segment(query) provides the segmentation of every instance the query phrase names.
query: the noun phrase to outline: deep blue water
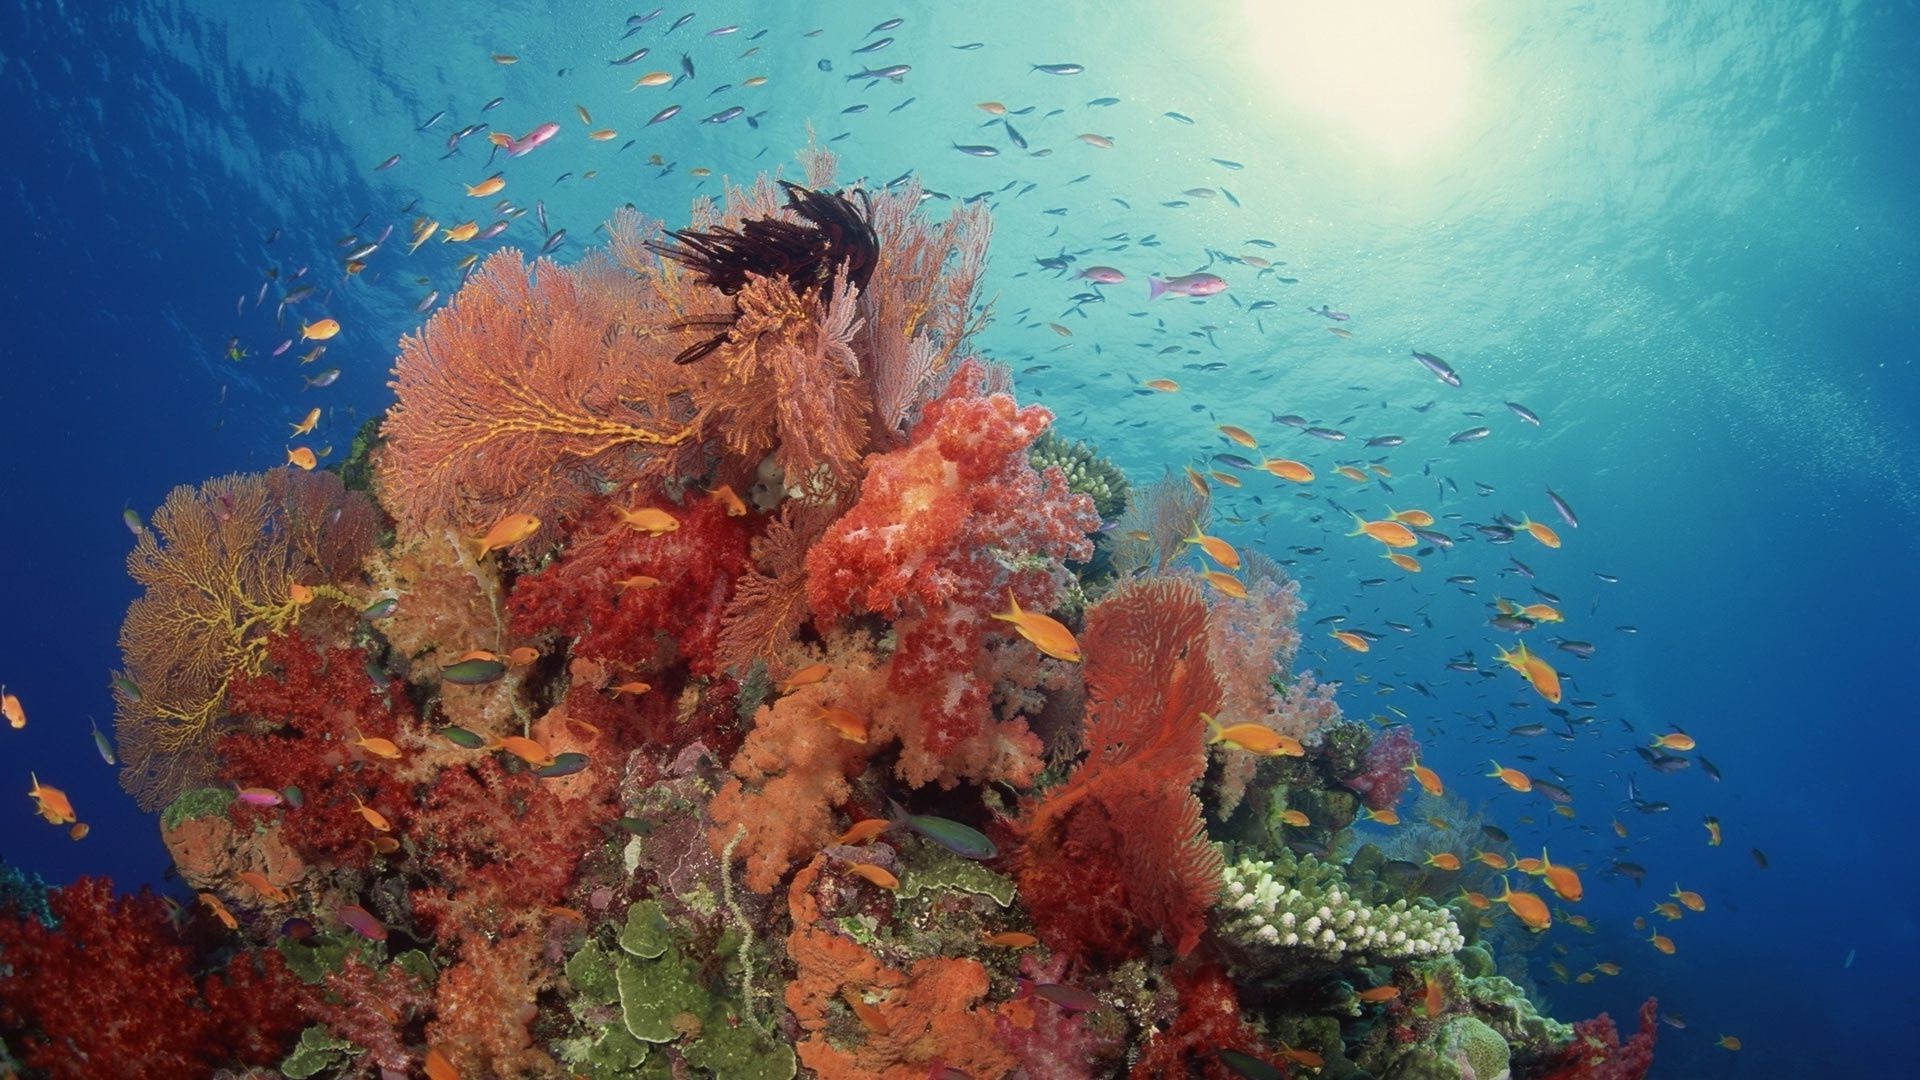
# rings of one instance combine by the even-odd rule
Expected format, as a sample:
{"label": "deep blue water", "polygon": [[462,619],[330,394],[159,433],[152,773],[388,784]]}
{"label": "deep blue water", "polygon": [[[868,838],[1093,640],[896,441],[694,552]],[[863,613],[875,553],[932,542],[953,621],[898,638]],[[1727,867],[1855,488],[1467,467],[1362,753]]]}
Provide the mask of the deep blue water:
{"label": "deep blue water", "polygon": [[[1561,550],[1464,542],[1411,579],[1346,538],[1346,516],[1250,476],[1230,539],[1289,561],[1313,607],[1384,635],[1363,657],[1310,626],[1306,663],[1341,681],[1349,714],[1407,713],[1433,766],[1517,839],[1585,867],[1592,937],[1562,928],[1531,959],[1555,1015],[1628,1014],[1649,993],[1687,1025],[1663,1031],[1658,1076],[1875,1075],[1920,1037],[1909,990],[1916,962],[1915,661],[1920,209],[1920,21],[1911,4],[1487,2],[1426,6],[1418,30],[1304,22],[1293,4],[836,5],[710,4],[664,44],[659,22],[622,44],[627,7],[595,3],[557,21],[539,4],[12,3],[0,16],[0,98],[10,127],[0,197],[6,368],[0,419],[0,677],[32,710],[27,730],[1,732],[0,785],[25,791],[29,769],[67,789],[95,830],[77,845],[8,799],[0,856],[56,882],[105,871],[125,885],[160,880],[166,852],[90,745],[87,717],[111,726],[107,678],[126,601],[124,506],[148,513],[172,485],[279,463],[286,424],[317,403],[335,450],[388,399],[383,376],[420,295],[457,287],[451,246],[377,255],[361,278],[341,279],[339,237],[375,234],[411,200],[448,222],[487,169],[481,136],[441,161],[449,131],[478,119],[517,133],[554,118],[564,134],[513,169],[514,196],[543,199],[571,258],[623,201],[677,224],[692,196],[792,161],[811,131],[842,158],[841,177],[882,183],[910,170],[955,200],[990,192],[996,321],[977,344],[1140,482],[1223,450],[1216,423],[1250,428],[1266,453],[1311,459],[1342,507],[1414,505],[1484,523],[1502,512],[1555,522],[1548,485],[1579,511]],[[1486,603],[1540,586],[1561,596],[1566,636],[1596,643],[1591,661],[1556,653],[1573,697],[1598,703],[1573,741],[1506,733],[1549,716],[1510,673],[1484,680],[1444,668],[1462,649],[1492,657]],[[255,297],[267,268],[307,267],[346,329],[316,366],[267,354],[290,334]],[[1651,774],[1630,751],[1667,725],[1686,727],[1725,776]],[[1489,758],[1566,778],[1579,814],[1569,822],[1479,776]],[[1212,251],[1273,260],[1272,272],[1214,259],[1226,296],[1145,303],[1145,277],[1198,270]],[[1659,956],[1627,924],[1680,882],[1710,907],[1670,928],[1678,954]],[[1035,264],[1063,252],[1123,269],[1131,280],[1069,315],[1082,283]],[[1574,971],[1606,958],[1626,970],[1589,986],[1557,985],[1545,968],[1560,943]],[[1389,465],[1394,494],[1325,479],[1336,461]],[[686,51],[699,74],[678,89],[626,87]],[[1354,434],[1335,448],[1270,419],[1292,413]],[[1009,118],[1040,158],[1019,152],[978,101],[1035,110]],[[1464,385],[1443,386],[1407,356],[1415,348],[1447,356]],[[888,50],[851,56],[870,25],[904,14]],[[901,83],[846,80],[862,61],[912,65]],[[1668,814],[1619,808],[1628,775]],[[1644,888],[1601,871],[1615,857],[1648,867]],[[337,386],[304,391],[301,375],[340,366]],[[620,137],[589,142],[575,103]],[[657,54],[629,68],[606,63],[642,42]],[[1345,340],[1308,307],[1350,312]],[[1132,392],[1162,375],[1182,382],[1177,396]],[[697,122],[735,103],[759,121]],[[1493,435],[1456,446],[1448,435],[1484,422]],[[1388,432],[1406,445],[1369,452],[1357,440]],[[1725,846],[1705,846],[1706,814],[1724,822]],[[529,217],[500,241],[539,245]],[[1722,1031],[1746,1041],[1738,1057],[1712,1047]],[[1087,70],[1053,77],[1029,66],[1063,61]],[[952,143],[996,145],[996,158],[964,156]],[[768,85],[707,94],[760,73]],[[642,128],[668,102],[683,115]],[[1441,579],[1475,575],[1474,596]]]}

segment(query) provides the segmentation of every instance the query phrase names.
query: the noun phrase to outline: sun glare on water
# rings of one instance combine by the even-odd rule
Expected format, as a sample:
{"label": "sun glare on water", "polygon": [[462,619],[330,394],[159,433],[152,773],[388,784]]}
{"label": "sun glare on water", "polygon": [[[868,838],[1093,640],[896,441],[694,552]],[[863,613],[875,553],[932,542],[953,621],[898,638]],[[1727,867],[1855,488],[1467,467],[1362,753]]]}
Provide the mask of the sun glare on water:
{"label": "sun glare on water", "polygon": [[1314,119],[1382,156],[1404,162],[1426,155],[1441,145],[1465,115],[1471,74],[1471,40],[1464,23],[1466,0],[1244,0],[1244,22],[1257,67],[1269,75],[1284,102],[1296,113]]}

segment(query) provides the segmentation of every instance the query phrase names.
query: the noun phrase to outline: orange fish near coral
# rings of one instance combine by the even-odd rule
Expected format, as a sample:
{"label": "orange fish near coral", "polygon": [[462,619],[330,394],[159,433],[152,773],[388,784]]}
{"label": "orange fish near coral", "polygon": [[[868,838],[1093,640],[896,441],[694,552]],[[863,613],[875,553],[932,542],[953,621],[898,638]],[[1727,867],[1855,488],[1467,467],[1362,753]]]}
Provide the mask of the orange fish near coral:
{"label": "orange fish near coral", "polygon": [[0,687],[0,714],[4,716],[11,728],[18,729],[25,728],[27,721],[27,717],[22,704],[17,696]]}
{"label": "orange fish near coral", "polygon": [[1021,609],[1010,588],[1008,592],[1010,607],[1007,612],[993,614],[993,618],[1013,625],[1018,634],[1045,655],[1068,662],[1080,662],[1082,658],[1076,638],[1063,624],[1043,613],[1025,611]]}
{"label": "orange fish near coral", "polygon": [[1366,638],[1350,631],[1336,630],[1331,633],[1332,637],[1353,651],[1364,653],[1370,651],[1370,644]]}
{"label": "orange fish near coral", "polygon": [[313,407],[300,422],[291,425],[293,435],[303,435],[312,432],[321,416],[322,410],[318,407]]}
{"label": "orange fish near coral", "polygon": [[40,784],[35,774],[30,772],[31,786],[29,795],[37,805],[37,813],[50,824],[59,825],[72,823],[77,820],[77,816],[67,795],[61,789]]}
{"label": "orange fish near coral", "polygon": [[366,805],[359,795],[355,792],[356,811],[370,826],[380,832],[391,832],[391,824],[385,816],[375,809]]}
{"label": "orange fish near coral", "polygon": [[1197,545],[1206,555],[1230,570],[1238,570],[1241,565],[1241,558],[1238,552],[1224,540],[1204,534],[1196,522],[1192,535],[1184,539],[1185,543]]}
{"label": "orange fish near coral", "polygon": [[514,735],[499,739],[497,745],[535,768],[544,768],[556,763],[556,757],[542,744],[526,737]]}
{"label": "orange fish near coral", "polygon": [[1255,754],[1267,756],[1282,756],[1305,757],[1305,751],[1300,741],[1259,723],[1242,723],[1224,727],[1208,713],[1202,711],[1201,716],[1210,729],[1209,744],[1225,743]]}
{"label": "orange fish near coral", "polygon": [[1538,875],[1542,876],[1552,890],[1563,900],[1569,902],[1577,902],[1583,898],[1583,885],[1577,873],[1570,867],[1552,864],[1544,847],[1543,848]]}
{"label": "orange fish near coral", "polygon": [[1389,826],[1397,826],[1402,822],[1394,808],[1390,808],[1376,810],[1370,808],[1364,811],[1364,817],[1377,823]]}
{"label": "orange fish near coral", "polygon": [[795,689],[816,684],[824,680],[832,671],[831,665],[822,663],[816,663],[799,669],[778,685],[782,692],[789,692]]}
{"label": "orange fish near coral", "polygon": [[393,741],[380,737],[366,737],[356,728],[356,739],[354,744],[374,756],[390,760],[398,760],[403,753]]}
{"label": "orange fish near coral", "polygon": [[1248,599],[1248,593],[1244,584],[1231,574],[1218,570],[1206,570],[1201,576],[1215,589],[1229,598],[1243,600]]}
{"label": "orange fish near coral", "polygon": [[281,903],[289,902],[293,899],[292,895],[274,884],[263,875],[255,871],[241,871],[236,875],[238,879],[266,900]]}
{"label": "orange fish near coral", "polygon": [[1003,931],[984,935],[983,941],[987,944],[999,947],[1018,949],[1033,947],[1038,944],[1038,939],[1033,934],[1017,931]]}
{"label": "orange fish near coral", "polygon": [[876,818],[862,820],[852,825],[833,842],[838,845],[859,845],[866,844],[884,833],[891,827],[892,823],[886,819]]}
{"label": "orange fish near coral", "polygon": [[1525,892],[1517,893],[1512,891],[1509,883],[1503,878],[1503,895],[1491,898],[1493,902],[1506,903],[1511,911],[1528,928],[1537,932],[1547,930],[1551,925],[1551,914],[1546,904],[1537,895]]}
{"label": "orange fish near coral", "polygon": [[301,328],[300,336],[301,340],[328,340],[334,337],[339,333],[341,326],[337,320],[330,318],[323,318],[311,323],[304,323]]}
{"label": "orange fish near coral", "polygon": [[1290,459],[1269,459],[1264,462],[1264,468],[1279,478],[1299,483],[1308,483],[1315,479],[1315,475],[1311,467],[1299,461]]}
{"label": "orange fish near coral", "polygon": [[846,709],[835,707],[822,707],[819,711],[820,718],[842,738],[853,742],[865,744],[868,740],[869,722],[865,717]]}
{"label": "orange fish near coral", "polygon": [[317,467],[317,458],[313,450],[307,447],[294,447],[287,450],[287,462],[292,465],[304,471],[310,471]]}
{"label": "orange fish near coral", "polygon": [[748,512],[748,508],[744,502],[733,490],[729,485],[724,484],[710,492],[710,495],[724,507],[728,516],[733,517],[745,516]]}
{"label": "orange fish near coral", "polygon": [[1394,511],[1389,509],[1389,520],[1400,522],[1415,528],[1430,528],[1436,520],[1431,513],[1423,510]]}
{"label": "orange fish near coral", "polygon": [[1457,871],[1461,869],[1462,864],[1458,856],[1448,852],[1429,853],[1424,865],[1429,865],[1447,871]]}
{"label": "orange fish near coral", "polygon": [[864,1000],[856,990],[848,986],[843,992],[843,997],[856,1017],[868,1029],[878,1035],[889,1034],[889,1026],[882,1013],[874,1006]]}
{"label": "orange fish near coral", "polygon": [[1349,536],[1367,536],[1392,547],[1413,547],[1418,543],[1418,539],[1406,525],[1390,520],[1368,521],[1357,514],[1352,514],[1357,527]]}
{"label": "orange fish near coral", "polygon": [[645,575],[636,575],[613,582],[615,588],[623,592],[632,589],[639,589],[643,590],[655,588],[663,583],[657,578]]}
{"label": "orange fish near coral", "polygon": [[1506,870],[1509,866],[1507,859],[1499,853],[1495,852],[1480,851],[1475,853],[1475,859],[1485,865],[1495,870]]}
{"label": "orange fish near coral", "polygon": [[1424,996],[1424,1004],[1426,1012],[1428,1018],[1437,1018],[1445,1008],[1446,1000],[1444,984],[1430,972],[1426,977],[1426,992]]}
{"label": "orange fish near coral", "polygon": [[437,1048],[430,1047],[427,1051],[424,1063],[424,1069],[428,1080],[461,1080],[461,1074],[446,1056]]}
{"label": "orange fish near coral", "polygon": [[677,518],[665,511],[649,507],[645,507],[638,509],[617,508],[617,511],[622,521],[634,530],[648,533],[655,536],[677,531],[680,524]]}
{"label": "orange fish near coral", "polygon": [[1651,744],[1652,748],[1663,749],[1678,752],[1685,752],[1694,750],[1697,744],[1693,737],[1683,732],[1675,732],[1658,734]]}
{"label": "orange fish near coral", "polygon": [[1280,818],[1284,824],[1295,827],[1309,827],[1311,822],[1308,816],[1302,811],[1295,809],[1287,809],[1280,814]]}
{"label": "orange fish near coral", "polygon": [[208,892],[201,892],[197,894],[200,902],[230,931],[236,931],[240,928],[236,918],[218,896]]}
{"label": "orange fish near coral", "polygon": [[877,886],[890,891],[898,889],[899,881],[896,876],[882,867],[866,863],[852,863],[847,868],[849,872]]}
{"label": "orange fish near coral", "polygon": [[1476,909],[1485,910],[1491,908],[1492,900],[1483,893],[1463,889],[1461,898],[1468,904]]}
{"label": "orange fish near coral", "polygon": [[477,560],[485,557],[488,553],[515,545],[529,538],[538,532],[542,523],[537,516],[525,513],[510,513],[499,519],[484,536],[468,540],[473,556]]}
{"label": "orange fish near coral", "polygon": [[1426,793],[1437,796],[1444,794],[1444,786],[1441,780],[1433,770],[1421,764],[1416,757],[1407,768]]}
{"label": "orange fish near coral", "polygon": [[1257,442],[1254,436],[1244,429],[1234,425],[1226,424],[1220,424],[1217,429],[1227,438],[1242,447],[1251,449],[1257,447]]}
{"label": "orange fish near coral", "polygon": [[506,180],[503,173],[497,173],[474,185],[465,185],[466,194],[470,197],[486,197],[500,192],[506,185]]}
{"label": "orange fish near coral", "polygon": [[1370,988],[1355,995],[1358,1001],[1370,1003],[1377,1003],[1391,1001],[1397,999],[1401,993],[1398,987],[1389,984]]}
{"label": "orange fish near coral", "polygon": [[622,694],[632,694],[636,695],[645,693],[651,689],[651,684],[638,680],[622,683],[611,687],[611,692],[616,698]]}

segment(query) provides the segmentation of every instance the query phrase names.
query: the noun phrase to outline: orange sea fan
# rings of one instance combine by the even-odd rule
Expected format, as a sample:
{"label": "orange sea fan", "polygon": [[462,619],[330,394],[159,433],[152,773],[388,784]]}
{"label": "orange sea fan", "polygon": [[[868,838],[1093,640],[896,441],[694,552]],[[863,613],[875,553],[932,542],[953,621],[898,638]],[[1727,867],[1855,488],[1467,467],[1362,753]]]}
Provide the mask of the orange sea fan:
{"label": "orange sea fan", "polygon": [[578,512],[596,493],[663,470],[663,453],[697,440],[704,410],[698,383],[706,377],[671,364],[676,339],[662,329],[687,291],[637,280],[599,254],[568,268],[544,259],[527,266],[518,252],[507,248],[489,257],[450,304],[403,341],[392,384],[398,399],[381,429],[388,442],[377,464],[382,497],[396,517],[414,530],[439,525],[479,533],[508,511],[561,520]]}
{"label": "orange sea fan", "polygon": [[788,499],[777,518],[768,525],[766,532],[751,543],[754,568],[739,579],[727,608],[719,640],[719,669],[744,672],[757,660],[767,660],[773,678],[789,673],[782,666],[781,654],[808,619],[805,560],[807,551],[838,515],[837,504]]}

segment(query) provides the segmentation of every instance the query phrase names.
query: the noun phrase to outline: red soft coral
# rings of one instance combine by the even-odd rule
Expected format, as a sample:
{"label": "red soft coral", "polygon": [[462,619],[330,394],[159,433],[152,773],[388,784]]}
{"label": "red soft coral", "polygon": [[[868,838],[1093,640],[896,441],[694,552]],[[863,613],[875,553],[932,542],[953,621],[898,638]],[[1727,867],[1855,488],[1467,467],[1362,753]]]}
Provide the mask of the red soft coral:
{"label": "red soft coral", "polygon": [[[653,535],[626,525],[612,503],[602,506],[580,527],[572,544],[554,565],[517,581],[509,601],[513,634],[523,639],[550,633],[575,638],[572,655],[598,660],[620,675],[656,672],[681,659],[695,676],[715,673],[717,642],[730,591],[747,567],[752,518],[730,516],[721,500],[701,497],[688,506],[659,506],[680,522],[673,532]],[[620,585],[637,577],[654,578],[659,584]]]}
{"label": "red soft coral", "polygon": [[261,675],[236,678],[229,692],[231,712],[254,722],[250,727],[222,736],[217,745],[221,760],[220,778],[234,785],[299,790],[301,806],[262,809],[235,802],[230,814],[241,825],[268,818],[280,822],[281,837],[311,863],[361,867],[370,859],[372,829],[357,811],[362,804],[378,809],[402,833],[411,821],[412,793],[395,775],[397,763],[376,758],[354,744],[357,735],[395,739],[410,731],[414,722],[413,706],[404,693],[378,688],[368,673],[366,654],[351,648],[322,648],[296,633],[277,638],[269,648],[266,668]]}
{"label": "red soft coral", "polygon": [[1193,1077],[1228,1080],[1243,1074],[1229,1069],[1218,1057],[1219,1050],[1234,1050],[1257,1057],[1272,1065],[1252,1028],[1243,1021],[1233,983],[1219,967],[1210,965],[1193,971],[1174,971],[1172,980],[1179,994],[1179,1011],[1170,1030],[1154,1034],[1147,1042],[1129,1075],[1138,1080],[1186,1080]]}
{"label": "red soft coral", "polygon": [[1093,550],[1087,536],[1100,525],[1090,497],[1070,493],[1058,469],[1035,473],[1026,450],[1049,426],[1052,413],[1035,405],[1022,409],[1006,394],[983,394],[984,367],[971,359],[960,367],[944,395],[927,405],[907,449],[870,456],[860,499],[808,553],[808,597],[815,616],[825,619],[875,612],[897,620],[900,642],[890,677],[895,691],[919,700],[921,723],[903,735],[902,775],[911,783],[952,782],[956,773],[944,760],[957,751],[983,759],[992,751],[969,744],[983,737],[990,685],[979,668],[991,614],[1004,608],[1010,590],[1027,609],[1045,611],[1057,599],[1059,562],[1088,560]]}
{"label": "red soft coral", "polygon": [[1077,958],[1126,958],[1140,954],[1151,934],[1159,931],[1181,956],[1195,948],[1220,883],[1221,856],[1206,840],[1191,785],[1205,772],[1204,714],[1217,711],[1222,694],[1206,652],[1207,603],[1187,579],[1154,579],[1124,583],[1090,611],[1082,638],[1088,691],[1087,757],[1066,783],[1027,807],[1019,826],[1026,844],[1019,858],[1019,886],[1044,940]]}
{"label": "red soft coral", "polygon": [[1538,1074],[1537,1080],[1643,1080],[1651,1065],[1658,1032],[1658,999],[1648,998],[1639,1011],[1639,1031],[1623,1045],[1611,1017],[1606,1012],[1574,1025],[1575,1037],[1548,1071]]}
{"label": "red soft coral", "polygon": [[163,902],[150,891],[115,898],[109,880],[83,877],[70,886],[49,891],[48,900],[56,928],[27,917],[0,917],[0,1027],[23,1062],[56,1078],[199,1076],[227,1064],[270,1064],[283,1054],[301,1023],[291,1008],[294,988],[277,956],[263,955],[257,968],[248,956],[234,959],[223,978],[209,978],[204,995],[190,972],[191,955],[173,931]]}

